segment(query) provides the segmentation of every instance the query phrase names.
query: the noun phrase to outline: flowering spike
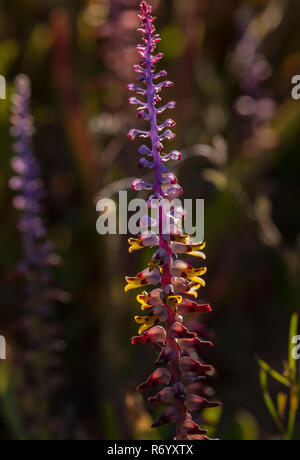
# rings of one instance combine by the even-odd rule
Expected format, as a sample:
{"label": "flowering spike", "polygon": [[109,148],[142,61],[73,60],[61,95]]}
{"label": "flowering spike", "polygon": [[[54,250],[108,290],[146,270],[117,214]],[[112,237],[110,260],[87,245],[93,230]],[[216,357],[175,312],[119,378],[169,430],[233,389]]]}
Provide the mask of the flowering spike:
{"label": "flowering spike", "polygon": [[[31,86],[29,78],[25,75],[20,75],[15,78],[14,92],[12,98],[11,134],[15,139],[13,146],[14,156],[11,162],[15,174],[9,181],[10,188],[17,193],[13,200],[14,207],[18,210],[18,228],[21,234],[22,259],[17,268],[18,274],[22,280],[20,311],[24,311],[18,323],[17,332],[20,348],[18,356],[19,367],[15,375],[16,370],[12,361],[12,378],[17,377],[19,390],[15,395],[18,409],[27,421],[26,425],[27,431],[34,440],[39,439],[42,434],[44,439],[46,433],[52,438],[56,430],[52,420],[60,420],[61,414],[56,413],[57,392],[63,377],[61,373],[59,351],[63,349],[64,343],[60,336],[60,331],[54,319],[55,305],[57,301],[67,301],[69,295],[57,288],[51,268],[60,264],[60,258],[54,253],[52,244],[48,239],[48,232],[42,216],[42,202],[45,196],[44,184],[41,178],[41,167],[33,149],[32,136],[34,132],[34,120],[30,112],[31,92]],[[36,417],[36,407],[43,407],[43,417]]]}
{"label": "flowering spike", "polygon": [[[135,320],[139,325],[139,336],[133,338],[131,343],[157,343],[161,345],[161,351],[155,363],[160,366],[168,366],[169,370],[162,368],[157,369],[138,389],[146,388],[161,384],[168,385],[155,396],[149,398],[150,402],[169,404],[161,416],[151,427],[157,427],[169,422],[176,422],[176,440],[190,440],[193,436],[204,440],[206,432],[193,422],[188,411],[197,408],[214,407],[215,403],[211,403],[193,393],[202,390],[198,385],[213,368],[193,359],[189,355],[193,356],[212,343],[201,341],[194,332],[190,332],[183,324],[183,315],[191,313],[201,313],[211,311],[211,307],[207,304],[201,305],[187,298],[197,298],[197,291],[206,284],[201,277],[206,273],[206,267],[195,268],[177,258],[184,253],[204,260],[204,242],[194,242],[189,235],[182,235],[181,222],[186,213],[180,206],[166,208],[165,203],[179,197],[183,191],[174,174],[168,171],[166,165],[167,161],[180,160],[182,155],[176,150],[164,154],[164,141],[175,139],[175,134],[169,129],[177,125],[171,117],[163,121],[158,120],[159,115],[168,109],[173,109],[177,106],[175,100],[161,105],[161,89],[174,86],[173,82],[166,80],[156,83],[161,78],[167,78],[166,70],[156,70],[156,65],[163,57],[163,53],[153,54],[160,37],[155,31],[152,9],[145,0],[140,3],[140,17],[142,24],[138,31],[143,35],[142,44],[137,46],[137,50],[141,57],[140,64],[134,66],[139,81],[145,85],[145,89],[135,84],[128,85],[128,89],[145,97],[145,103],[133,96],[129,100],[130,104],[137,105],[138,117],[148,121],[150,125],[149,131],[131,130],[128,137],[132,140],[139,136],[149,138],[149,145],[141,145],[138,153],[144,157],[138,163],[139,168],[152,168],[154,172],[154,181],[150,183],[140,179],[133,180],[132,188],[137,191],[146,189],[152,191],[147,203],[149,209],[155,208],[157,217],[154,221],[147,215],[141,219],[139,226],[158,229],[157,235],[152,232],[142,232],[138,238],[130,238],[130,253],[148,246],[157,246],[147,268],[134,277],[127,277],[126,291],[150,285],[162,285],[149,292],[144,292],[136,297],[147,316],[135,316]],[[164,327],[157,325],[163,323]]]}

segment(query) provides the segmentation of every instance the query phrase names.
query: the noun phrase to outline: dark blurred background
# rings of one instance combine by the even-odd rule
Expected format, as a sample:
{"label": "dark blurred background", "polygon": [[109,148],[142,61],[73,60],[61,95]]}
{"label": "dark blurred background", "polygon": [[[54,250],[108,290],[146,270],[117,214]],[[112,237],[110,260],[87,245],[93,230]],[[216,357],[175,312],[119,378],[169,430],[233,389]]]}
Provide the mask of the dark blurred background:
{"label": "dark blurred background", "polygon": [[[270,439],[279,433],[264,405],[255,357],[259,355],[280,371],[287,356],[289,320],[293,312],[299,312],[300,298],[300,216],[299,212],[300,194],[300,103],[291,98],[291,77],[300,73],[300,0],[152,0],[162,38],[160,49],[167,55],[162,65],[177,85],[163,94],[179,104],[173,115],[177,123],[175,147],[186,155],[176,168],[187,198],[204,198],[208,267],[207,286],[200,295],[212,304],[214,313],[201,316],[201,335],[213,339],[215,346],[204,357],[218,369],[212,384],[217,398],[224,403],[223,413],[215,413],[216,435],[224,439]],[[153,370],[154,353],[151,347],[132,347],[129,338],[137,333],[133,318],[138,309],[134,294],[124,295],[124,275],[133,275],[145,266],[150,251],[129,256],[126,237],[96,235],[96,197],[117,197],[118,191],[128,188],[128,177],[142,174],[137,169],[137,149],[126,137],[128,130],[136,125],[135,112],[128,104],[126,85],[135,79],[131,66],[138,61],[135,48],[138,38],[137,0],[2,0],[0,7],[0,74],[6,76],[9,97],[16,74],[25,73],[31,78],[33,92],[32,109],[36,122],[34,150],[41,163],[48,195],[45,201],[45,214],[50,236],[65,264],[54,273],[58,284],[71,294],[71,302],[56,309],[55,320],[62,328],[66,347],[61,356],[63,390],[56,407],[64,414],[59,430],[61,439],[171,439],[172,426],[150,432],[151,419],[161,411],[148,406],[134,388]],[[19,348],[14,326],[20,314],[21,298],[12,272],[21,257],[20,238],[16,227],[17,211],[11,206],[12,194],[6,186],[11,175],[12,140],[9,133],[10,99],[0,102],[1,168],[0,172],[1,268],[0,333],[7,338],[9,359],[0,363],[0,439],[30,438],[26,426],[20,427],[17,421],[22,415],[18,400],[10,397],[9,369]],[[295,433],[300,438],[299,424]]]}

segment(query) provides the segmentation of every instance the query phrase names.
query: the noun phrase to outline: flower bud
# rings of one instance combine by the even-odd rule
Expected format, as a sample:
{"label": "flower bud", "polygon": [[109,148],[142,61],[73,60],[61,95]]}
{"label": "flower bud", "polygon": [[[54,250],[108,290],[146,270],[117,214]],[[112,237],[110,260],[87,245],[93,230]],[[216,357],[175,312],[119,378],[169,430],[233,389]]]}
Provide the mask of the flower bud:
{"label": "flower bud", "polygon": [[146,160],[148,159],[143,158],[139,161],[138,166],[138,168],[142,169],[145,168],[153,168],[154,166],[153,162]]}
{"label": "flower bud", "polygon": [[189,411],[194,411],[207,408],[213,408],[221,406],[221,403],[211,402],[195,394],[189,394],[187,397],[186,402],[186,406]]}
{"label": "flower bud", "polygon": [[162,390],[155,396],[153,397],[149,397],[148,400],[150,402],[157,403],[172,404],[174,401],[174,393],[172,388],[171,387],[167,387]]}
{"label": "flower bud", "polygon": [[192,333],[187,330],[183,325],[178,322],[175,322],[170,328],[168,331],[169,335],[173,338],[175,339],[180,338],[192,338],[196,337],[196,333]]}
{"label": "flower bud", "polygon": [[131,343],[134,344],[155,343],[160,343],[165,341],[166,337],[166,332],[164,328],[160,326],[155,326],[150,329],[143,334],[144,335],[133,337]]}
{"label": "flower bud", "polygon": [[212,308],[207,304],[200,305],[195,302],[188,300],[184,300],[178,307],[178,313],[185,315],[185,314],[194,313],[200,313],[211,312]]}
{"label": "flower bud", "polygon": [[153,189],[153,185],[149,183],[144,181],[141,179],[136,179],[132,182],[131,187],[134,191],[148,190],[152,190]]}
{"label": "flower bud", "polygon": [[175,398],[181,400],[185,400],[187,394],[187,390],[185,386],[182,382],[176,382],[172,387],[174,394]]}
{"label": "flower bud", "polygon": [[187,372],[204,373],[210,372],[213,369],[212,366],[206,365],[201,364],[200,362],[196,361],[191,358],[187,357],[184,357],[180,359],[179,366],[180,371],[183,373]]}
{"label": "flower bud", "polygon": [[195,348],[196,350],[200,350],[203,348],[208,347],[212,347],[213,345],[213,343],[209,341],[202,341],[198,338],[194,337],[196,338],[188,339],[186,339],[180,340],[179,345],[181,349],[187,350],[191,348]]}
{"label": "flower bud", "polygon": [[183,190],[181,186],[177,184],[175,184],[170,187],[169,187],[165,193],[166,196],[170,199],[174,199],[183,194]]}
{"label": "flower bud", "polygon": [[197,374],[190,372],[186,372],[188,373],[183,373],[181,376],[182,382],[187,386],[189,386],[196,383],[206,381],[206,377],[201,375],[197,375]]}
{"label": "flower bud", "polygon": [[158,420],[152,424],[152,428],[155,428],[168,423],[177,421],[179,417],[179,414],[175,406],[168,406]]}
{"label": "flower bud", "polygon": [[172,151],[168,156],[169,159],[175,161],[177,161],[181,159],[182,155],[183,154],[178,151]]}
{"label": "flower bud", "polygon": [[155,362],[155,365],[161,365],[168,364],[168,363],[176,358],[176,354],[172,347],[168,345],[166,345],[162,350],[159,356]]}
{"label": "flower bud", "polygon": [[181,430],[182,434],[189,435],[203,435],[207,434],[207,430],[202,430],[196,423],[191,420],[186,420],[183,424],[181,428]]}
{"label": "flower bud", "polygon": [[141,146],[140,146],[138,151],[140,155],[152,155],[152,152],[147,146],[143,145]]}
{"label": "flower bud", "polygon": [[160,368],[156,370],[155,370],[153,374],[144,382],[137,387],[138,390],[141,390],[145,388],[149,388],[155,386],[162,385],[166,384],[167,386],[169,384],[171,377],[171,376],[168,370],[164,368]]}

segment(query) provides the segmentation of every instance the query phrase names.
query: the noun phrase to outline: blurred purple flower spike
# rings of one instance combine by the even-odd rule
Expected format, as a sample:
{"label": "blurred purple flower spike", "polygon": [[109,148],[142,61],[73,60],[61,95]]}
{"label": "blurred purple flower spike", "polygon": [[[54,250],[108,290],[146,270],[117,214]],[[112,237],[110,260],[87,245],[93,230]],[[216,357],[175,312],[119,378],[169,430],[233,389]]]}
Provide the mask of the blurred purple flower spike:
{"label": "blurred purple flower spike", "polygon": [[[60,366],[60,352],[64,350],[66,344],[61,338],[61,327],[55,322],[54,313],[54,306],[56,302],[68,302],[69,295],[57,287],[50,268],[60,263],[60,259],[53,251],[52,245],[47,239],[47,230],[41,216],[42,209],[41,202],[45,195],[44,187],[39,164],[32,151],[33,119],[30,113],[31,88],[29,79],[24,75],[19,75],[15,81],[15,91],[12,97],[11,135],[16,139],[13,147],[15,155],[11,162],[15,175],[10,179],[9,186],[16,194],[13,200],[13,205],[19,212],[18,228],[21,233],[22,251],[22,260],[18,265],[17,270],[23,280],[22,299],[20,306],[20,317],[18,321],[16,344],[20,348],[14,357],[17,365],[14,369],[21,368],[21,377],[16,379],[16,395],[21,396],[17,401],[22,408],[22,412],[26,423],[26,429],[30,431],[30,437],[36,440],[58,437],[53,419],[61,423],[64,416],[59,411],[57,403],[57,394],[64,379]],[[43,414],[39,419],[35,417],[36,407],[43,407]],[[26,402],[24,406],[24,394]]]}
{"label": "blurred purple flower spike", "polygon": [[45,196],[45,192],[39,164],[32,151],[31,139],[34,132],[33,119],[30,113],[31,88],[29,78],[24,75],[19,75],[15,81],[15,92],[12,98],[11,134],[16,139],[13,147],[15,155],[12,161],[12,167],[16,175],[10,179],[9,186],[16,194],[13,200],[13,206],[20,211],[18,226],[22,236],[23,260],[19,268],[25,274],[27,270],[44,268],[50,265],[55,265],[59,258],[53,254],[52,245],[46,239],[47,235],[47,231],[41,216],[41,201]]}

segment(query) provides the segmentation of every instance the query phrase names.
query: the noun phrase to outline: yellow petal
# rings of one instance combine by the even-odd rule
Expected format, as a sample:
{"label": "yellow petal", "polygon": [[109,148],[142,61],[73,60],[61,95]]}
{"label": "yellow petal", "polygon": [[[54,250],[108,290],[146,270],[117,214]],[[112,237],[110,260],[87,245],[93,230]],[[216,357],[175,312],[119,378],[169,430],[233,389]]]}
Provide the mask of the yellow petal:
{"label": "yellow petal", "polygon": [[198,292],[197,291],[201,286],[201,284],[198,284],[194,286],[187,292],[186,293],[186,294],[191,296],[195,298],[199,297],[198,296]]}
{"label": "yellow petal", "polygon": [[159,265],[157,263],[150,261],[152,262],[148,262],[150,263],[148,264],[150,272],[154,271],[156,268],[159,268]]}
{"label": "yellow petal", "polygon": [[129,253],[131,253],[138,250],[142,249],[143,247],[140,243],[139,239],[134,239],[132,238],[128,240],[129,244],[130,244]]}
{"label": "yellow petal", "polygon": [[154,317],[144,316],[135,316],[135,318],[134,318],[136,323],[139,324],[145,324],[154,323]]}
{"label": "yellow petal", "polygon": [[148,299],[148,294],[145,290],[142,294],[137,296],[137,300],[141,305],[142,303],[142,305],[147,303]]}
{"label": "yellow petal", "polygon": [[202,251],[206,246],[206,242],[201,243],[197,244],[197,243],[192,245],[193,249],[197,251]]}
{"label": "yellow petal", "polygon": [[145,280],[141,278],[133,277],[126,277],[126,280],[128,284],[125,288],[125,292],[127,292],[130,290],[136,289],[140,287],[145,284]]}
{"label": "yellow petal", "polygon": [[200,286],[204,287],[205,285],[205,281],[201,278],[195,276],[195,277],[192,276],[187,278],[188,280],[199,284],[199,286]]}
{"label": "yellow petal", "polygon": [[152,324],[145,324],[141,326],[138,330],[138,334],[141,335],[147,330],[151,328],[154,325]]}
{"label": "yellow petal", "polygon": [[191,256],[192,256],[204,259],[204,260],[206,259],[206,255],[203,253],[199,251],[193,250],[193,251],[186,253],[189,254]]}
{"label": "yellow petal", "polygon": [[172,305],[179,304],[182,302],[183,298],[180,296],[169,296],[167,299],[167,303],[172,306]]}

